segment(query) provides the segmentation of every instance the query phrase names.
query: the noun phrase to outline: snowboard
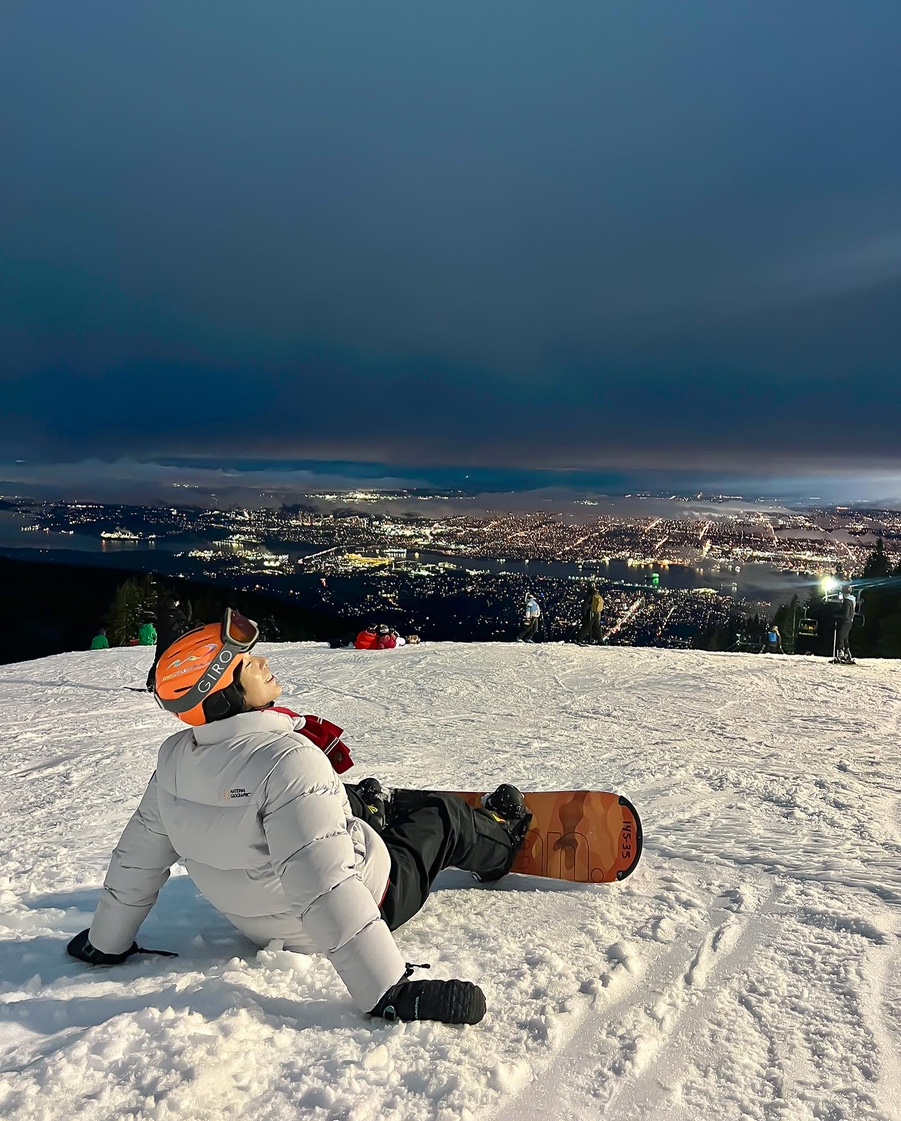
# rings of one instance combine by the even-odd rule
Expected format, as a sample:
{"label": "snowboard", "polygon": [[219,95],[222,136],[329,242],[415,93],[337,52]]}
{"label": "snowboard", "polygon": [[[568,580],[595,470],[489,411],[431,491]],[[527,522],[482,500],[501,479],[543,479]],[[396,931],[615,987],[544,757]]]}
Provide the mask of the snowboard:
{"label": "snowboard", "polygon": [[[642,825],[637,811],[628,799],[615,793],[595,791],[556,791],[552,792],[524,792],[526,807],[534,815],[529,832],[511,871],[520,874],[558,879],[581,883],[605,883],[623,880],[635,869],[641,856],[643,840]],[[481,807],[484,794],[475,792],[454,792],[473,807]]]}

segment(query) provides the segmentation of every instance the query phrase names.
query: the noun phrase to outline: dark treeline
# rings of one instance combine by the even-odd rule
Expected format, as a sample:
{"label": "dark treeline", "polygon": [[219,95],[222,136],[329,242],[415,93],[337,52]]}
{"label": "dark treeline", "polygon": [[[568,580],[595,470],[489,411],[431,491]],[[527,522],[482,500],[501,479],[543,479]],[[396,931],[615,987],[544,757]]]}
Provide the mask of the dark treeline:
{"label": "dark treeline", "polygon": [[86,566],[14,560],[0,557],[0,600],[4,641],[0,663],[24,661],[68,651],[87,649],[101,626],[107,628],[113,645],[123,645],[136,636],[141,620],[154,617],[158,595],[163,591],[190,603],[194,620],[205,621],[218,618],[226,606],[235,606],[261,623],[266,638],[273,641],[329,640],[341,636],[348,622],[328,613],[311,611],[281,599],[260,593],[236,591],[224,586]]}
{"label": "dark treeline", "polygon": [[692,639],[692,647],[699,650],[720,651],[758,652],[763,648],[765,635],[768,627],[768,618],[758,613],[749,614],[733,608],[725,617],[708,622]]}

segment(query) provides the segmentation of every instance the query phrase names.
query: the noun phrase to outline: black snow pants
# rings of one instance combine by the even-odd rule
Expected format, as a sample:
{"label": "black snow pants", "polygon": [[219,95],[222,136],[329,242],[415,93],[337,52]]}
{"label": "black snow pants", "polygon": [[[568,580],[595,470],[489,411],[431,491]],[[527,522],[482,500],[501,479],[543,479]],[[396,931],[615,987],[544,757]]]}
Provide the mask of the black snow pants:
{"label": "black snow pants", "polygon": [[[521,838],[514,838],[505,826],[486,810],[474,809],[457,796],[449,793],[412,790],[395,790],[391,801],[391,815],[381,834],[390,855],[390,879],[380,910],[390,929],[396,929],[415,915],[424,905],[434,881],[443,869],[453,867],[476,873],[487,881],[499,878],[509,870],[521,844]],[[348,794],[353,810],[355,792],[348,786]]]}
{"label": "black snow pants", "polygon": [[593,642],[597,644],[602,644],[603,640],[603,634],[599,615],[589,611],[584,614],[582,622],[576,641],[580,643],[587,642]]}
{"label": "black snow pants", "polygon": [[840,619],[836,626],[836,656],[844,656],[850,658],[849,638],[853,619]]}
{"label": "black snow pants", "polygon": [[527,621],[517,637],[517,641],[534,641],[534,638],[537,633],[539,625],[539,618],[535,617]]}

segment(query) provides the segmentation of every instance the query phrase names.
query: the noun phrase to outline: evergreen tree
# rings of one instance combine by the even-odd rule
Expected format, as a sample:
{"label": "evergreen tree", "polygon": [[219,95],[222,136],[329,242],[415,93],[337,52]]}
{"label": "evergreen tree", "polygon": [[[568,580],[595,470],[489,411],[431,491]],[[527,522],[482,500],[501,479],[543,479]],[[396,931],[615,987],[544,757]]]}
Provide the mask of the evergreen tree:
{"label": "evergreen tree", "polygon": [[884,550],[884,540],[880,535],[877,539],[875,548],[865,562],[862,575],[866,579],[882,578],[889,575],[891,568],[890,561]]}
{"label": "evergreen tree", "polygon": [[882,620],[878,641],[876,645],[876,653],[881,656],[891,658],[901,658],[901,609],[897,609]]}
{"label": "evergreen tree", "polygon": [[794,653],[797,639],[797,625],[799,620],[804,617],[804,611],[801,606],[799,597],[796,592],[789,603],[780,605],[775,614],[773,622],[778,627],[782,640],[783,650],[787,653]]}
{"label": "evergreen tree", "polygon": [[132,638],[136,638],[141,625],[145,619],[155,598],[155,591],[150,581],[146,576],[130,578],[117,588],[116,594],[107,616],[106,627],[111,646],[126,646]]}

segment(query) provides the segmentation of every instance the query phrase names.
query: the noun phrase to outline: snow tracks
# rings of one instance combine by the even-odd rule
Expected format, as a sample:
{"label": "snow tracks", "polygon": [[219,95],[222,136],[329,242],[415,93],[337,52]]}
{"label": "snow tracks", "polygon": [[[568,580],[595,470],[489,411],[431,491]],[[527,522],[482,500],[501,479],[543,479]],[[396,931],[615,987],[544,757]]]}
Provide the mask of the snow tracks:
{"label": "snow tracks", "polygon": [[898,1121],[900,979],[897,975],[897,920],[880,902],[873,903],[881,921],[866,920],[837,904],[829,891],[767,876],[744,877],[738,886],[701,876],[690,866],[671,861],[659,874],[647,868],[637,878],[655,907],[630,938],[606,947],[606,967],[595,984],[582,986],[589,998],[582,1013],[573,1015],[562,1043],[516,1099],[497,1112],[496,1121],[549,1118],[561,1121],[600,1117],[618,1121],[656,1121],[661,1118],[708,1121],[736,1117],[773,1121]]}

